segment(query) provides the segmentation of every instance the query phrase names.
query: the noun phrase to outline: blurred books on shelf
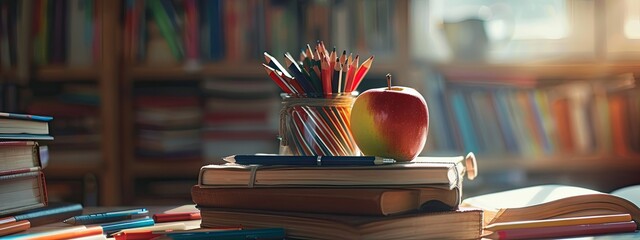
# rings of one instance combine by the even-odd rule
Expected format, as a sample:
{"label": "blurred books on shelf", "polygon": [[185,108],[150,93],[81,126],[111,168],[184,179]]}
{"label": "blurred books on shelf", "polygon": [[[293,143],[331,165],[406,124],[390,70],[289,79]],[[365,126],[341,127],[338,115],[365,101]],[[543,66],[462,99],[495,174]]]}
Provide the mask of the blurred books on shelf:
{"label": "blurred books on shelf", "polygon": [[632,123],[639,121],[638,96],[634,77],[629,75],[615,76],[601,80],[582,80],[549,84],[533,81],[534,84],[520,83],[505,76],[496,76],[494,82],[490,76],[468,74],[463,76],[451,74],[441,77],[430,77],[427,83],[429,91],[434,95],[427,95],[433,123],[433,139],[430,148],[443,151],[473,151],[482,156],[491,156],[495,159],[519,157],[524,158],[563,156],[616,156],[620,158],[629,158],[640,155],[639,135]]}
{"label": "blurred books on shelf", "polygon": [[101,123],[99,115],[100,100],[97,88],[90,84],[42,84],[31,89],[33,96],[27,102],[26,108],[29,112],[42,115],[56,116],[56,120],[51,123],[51,134],[56,136],[56,140],[47,146],[51,149],[50,155],[53,164],[59,166],[68,164],[89,163],[99,163],[102,159],[100,149],[101,141],[100,136],[100,132]]}
{"label": "blurred books on shelf", "polygon": [[101,40],[100,16],[95,2],[90,0],[51,1],[37,0],[32,3],[32,23],[31,27],[33,34],[33,61],[36,65],[41,66],[53,64],[56,65],[66,65],[72,67],[84,67],[100,61],[100,38]]}
{"label": "blurred books on shelf", "polygon": [[[263,51],[267,51],[279,56],[303,47],[300,43],[325,40],[333,46],[341,46],[359,52],[368,52],[384,58],[392,56],[395,51],[396,33],[393,26],[397,22],[396,3],[392,1],[318,1],[314,0],[300,1],[287,1],[273,0],[269,1],[251,0],[225,1],[218,0],[206,1],[187,0],[181,1],[156,1],[128,0],[124,5],[124,47],[126,59],[134,63],[154,65],[167,65],[184,64],[187,69],[198,69],[200,63],[224,61],[229,62],[238,62],[261,59]],[[330,31],[329,26],[335,26],[334,30]]]}
{"label": "blurred books on shelf", "polygon": [[237,153],[253,153],[257,152],[268,153],[276,153],[278,149],[277,135],[280,103],[277,99],[278,93],[276,88],[268,79],[205,79],[202,88],[206,97],[203,122],[204,130],[203,154],[207,162],[220,162],[220,158]]}
{"label": "blurred books on shelf", "polygon": [[199,91],[195,86],[183,85],[175,86],[168,83],[164,86],[146,86],[142,85],[136,88],[135,102],[136,144],[136,154],[140,159],[159,160],[167,160],[200,157],[202,144],[201,130],[202,118],[201,102]]}

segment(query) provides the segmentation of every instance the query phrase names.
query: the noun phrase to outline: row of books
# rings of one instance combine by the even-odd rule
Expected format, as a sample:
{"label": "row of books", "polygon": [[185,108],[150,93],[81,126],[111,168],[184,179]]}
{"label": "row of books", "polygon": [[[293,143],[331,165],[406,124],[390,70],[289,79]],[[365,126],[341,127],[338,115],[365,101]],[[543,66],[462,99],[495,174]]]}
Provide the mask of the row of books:
{"label": "row of books", "polygon": [[205,97],[203,125],[203,152],[206,162],[217,162],[224,156],[240,153],[246,154],[259,152],[266,153],[278,153],[278,126],[280,102],[277,97],[278,90],[272,83],[265,79],[207,79],[203,81],[202,88]]}
{"label": "row of books", "polygon": [[392,52],[395,40],[393,29],[395,14],[395,1],[325,1],[307,0],[303,1],[281,0],[262,1],[257,0],[224,1],[218,0],[210,1],[188,0],[175,1],[167,0],[153,1],[127,0],[124,8],[125,55],[131,62],[152,63],[171,63],[226,60],[230,61],[259,60],[265,50],[280,56],[295,49],[300,49],[303,42],[312,42],[318,39],[331,39],[333,44],[382,56]]}
{"label": "row of books", "polygon": [[429,88],[426,95],[432,115],[432,148],[443,150],[454,150],[461,149],[478,152],[479,154],[512,155],[531,157],[546,155],[579,154],[612,154],[620,156],[631,156],[640,152],[640,129],[632,123],[640,121],[640,98],[632,76],[622,76],[602,81],[579,81],[558,85],[547,86],[505,85],[490,85],[478,83],[469,78],[449,77],[446,83],[433,78],[428,82]]}
{"label": "row of books", "polygon": [[101,102],[96,84],[73,84],[39,83],[30,88],[30,94],[24,97],[25,108],[27,112],[37,115],[56,116],[56,120],[50,123],[50,133],[56,136],[56,140],[48,146],[52,150],[50,156],[55,165],[92,164],[98,164],[102,161],[101,152],[101,136],[100,132],[101,126],[99,106]]}
{"label": "row of books", "polygon": [[224,156],[236,153],[252,153],[257,152],[274,153],[278,152],[278,111],[280,104],[277,98],[277,88],[266,79],[207,79],[201,82],[171,82],[149,85],[142,83],[135,86],[134,95],[135,102],[136,156],[140,159],[182,159],[196,159],[214,162]]}
{"label": "row of books", "polygon": [[134,90],[135,123],[136,129],[136,155],[141,159],[165,160],[170,159],[178,159],[182,160],[200,158],[202,146],[201,134],[202,130],[202,111],[200,94],[197,85],[182,83],[176,85],[172,83],[158,86],[136,86]]}
{"label": "row of books", "polygon": [[[40,0],[26,1],[11,0],[0,3],[0,61],[3,67],[9,68],[17,65],[18,50],[25,47],[18,47],[25,43],[32,42],[33,63],[40,65],[46,65],[50,64],[76,66],[86,66],[96,62],[100,55],[100,20],[97,7],[94,0]],[[21,33],[25,29],[30,29],[30,35]],[[22,38],[24,36],[31,36],[31,41]],[[29,26],[21,26],[29,23]]]}

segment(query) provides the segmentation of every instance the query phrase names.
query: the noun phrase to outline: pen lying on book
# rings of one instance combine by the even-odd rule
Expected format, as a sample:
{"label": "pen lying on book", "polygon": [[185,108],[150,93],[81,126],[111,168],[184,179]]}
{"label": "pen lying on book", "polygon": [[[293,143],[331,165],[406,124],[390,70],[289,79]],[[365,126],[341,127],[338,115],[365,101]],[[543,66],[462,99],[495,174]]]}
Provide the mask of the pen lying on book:
{"label": "pen lying on book", "polygon": [[347,166],[351,165],[360,166],[387,164],[395,163],[396,161],[392,159],[370,156],[303,156],[259,154],[257,155],[234,155],[222,158],[225,162],[234,163],[245,165],[255,164],[264,165],[281,165],[316,166]]}
{"label": "pen lying on book", "polygon": [[64,223],[76,225],[85,224],[103,223],[107,222],[111,222],[133,218],[135,216],[145,216],[148,214],[148,210],[144,208],[139,208],[137,209],[133,209],[117,211],[109,212],[98,213],[87,215],[83,215],[71,217],[63,221]]}

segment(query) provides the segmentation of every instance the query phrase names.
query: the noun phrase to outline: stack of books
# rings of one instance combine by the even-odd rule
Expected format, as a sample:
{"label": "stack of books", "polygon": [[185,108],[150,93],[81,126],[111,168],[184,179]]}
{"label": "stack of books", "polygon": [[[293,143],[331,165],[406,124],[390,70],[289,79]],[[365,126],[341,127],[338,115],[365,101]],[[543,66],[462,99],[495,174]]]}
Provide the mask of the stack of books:
{"label": "stack of books", "polygon": [[46,147],[40,146],[37,141],[54,139],[49,134],[48,122],[52,120],[52,117],[4,113],[0,112],[0,216],[6,215],[26,210],[42,207],[47,205],[47,194],[44,175],[42,171],[48,158]]}
{"label": "stack of books", "polygon": [[[208,228],[239,226],[250,229],[259,228],[284,228],[288,237],[297,238],[330,239],[398,239],[421,238],[477,239],[481,236],[483,224],[483,211],[477,208],[460,208],[463,179],[465,175],[471,180],[477,175],[475,156],[471,153],[465,157],[419,157],[413,161],[405,163],[377,164],[381,159],[370,157],[336,157],[261,155],[238,155],[225,158],[226,164],[205,165],[200,170],[198,184],[192,188],[192,199],[201,210],[202,220],[201,227]],[[341,164],[357,158],[361,160],[371,158],[370,164]],[[320,166],[306,165],[310,164],[321,163]]]}

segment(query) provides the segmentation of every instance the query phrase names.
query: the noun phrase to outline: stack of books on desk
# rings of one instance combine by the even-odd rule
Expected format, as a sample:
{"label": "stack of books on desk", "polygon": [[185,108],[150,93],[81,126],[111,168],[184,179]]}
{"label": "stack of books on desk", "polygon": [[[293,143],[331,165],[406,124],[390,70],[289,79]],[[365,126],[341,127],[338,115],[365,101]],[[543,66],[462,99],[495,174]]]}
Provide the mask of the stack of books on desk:
{"label": "stack of books on desk", "polygon": [[37,141],[54,139],[49,135],[48,122],[53,119],[50,117],[26,115],[0,112],[0,216],[2,216],[47,205],[47,194],[44,176],[42,169],[46,166],[47,152],[45,147],[40,147]]}
{"label": "stack of books on desk", "polygon": [[[202,220],[201,227],[242,226],[246,228],[284,228],[288,236],[295,238],[334,239],[404,239],[428,236],[434,238],[473,239],[481,237],[483,210],[472,208],[460,208],[463,176],[473,179],[476,173],[475,157],[471,153],[465,157],[436,158],[420,157],[411,162],[362,166],[355,165],[339,166],[311,166],[272,164],[241,164],[241,162],[203,166],[200,171],[198,184],[192,188],[192,199],[201,210]],[[224,160],[232,162],[241,156],[236,156]],[[270,156],[277,163],[279,157],[288,158],[281,156]]]}

